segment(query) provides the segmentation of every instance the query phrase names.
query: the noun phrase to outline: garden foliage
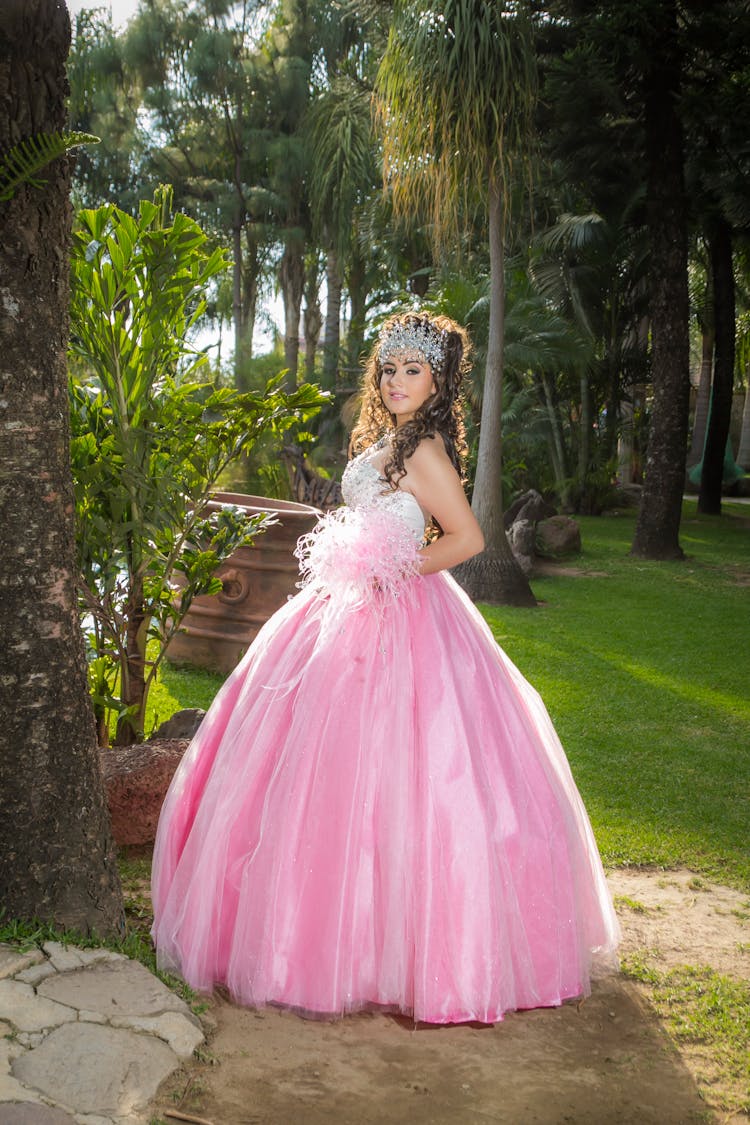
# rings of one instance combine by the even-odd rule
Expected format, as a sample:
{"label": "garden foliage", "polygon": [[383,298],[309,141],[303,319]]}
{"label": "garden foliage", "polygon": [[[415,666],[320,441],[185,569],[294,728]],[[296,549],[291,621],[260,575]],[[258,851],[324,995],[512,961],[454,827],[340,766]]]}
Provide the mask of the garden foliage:
{"label": "garden foliage", "polygon": [[265,434],[280,434],[312,413],[323,399],[309,384],[285,394],[272,379],[263,393],[244,393],[214,384],[206,355],[189,344],[189,333],[203,312],[206,287],[229,267],[226,252],[211,248],[198,223],[183,214],[170,215],[171,190],[161,188],[152,202],[142,202],[136,219],[112,205],[81,212],[73,243],[71,349],[77,361],[71,381],[72,449],[82,612],[90,626],[91,682],[101,741],[106,741],[107,713],[116,710],[118,742],[141,739],[147,694],[168,645],[195,596],[220,590],[217,567],[237,548],[248,544],[269,523],[266,516],[248,516],[232,505],[209,513],[205,505],[226,466]]}

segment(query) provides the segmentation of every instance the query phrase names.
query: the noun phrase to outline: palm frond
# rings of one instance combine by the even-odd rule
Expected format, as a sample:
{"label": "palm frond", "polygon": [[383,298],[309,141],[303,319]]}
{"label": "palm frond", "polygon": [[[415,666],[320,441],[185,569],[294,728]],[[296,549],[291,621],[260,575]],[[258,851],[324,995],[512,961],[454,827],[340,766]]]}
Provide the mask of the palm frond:
{"label": "palm frond", "polygon": [[352,214],[357,203],[376,182],[378,170],[373,138],[369,95],[346,75],[335,79],[309,109],[306,120],[309,131],[308,142],[311,156],[309,181],[312,216],[318,231],[327,228],[329,237],[342,257],[352,236]]}
{"label": "palm frond", "polygon": [[81,145],[99,143],[100,138],[84,132],[74,132],[56,131],[49,133],[39,133],[25,139],[0,156],[0,201],[9,201],[21,185],[27,183],[36,188],[41,188],[47,182],[38,176],[39,172],[54,160],[64,155],[71,149]]}
{"label": "palm frond", "polygon": [[535,62],[525,4],[514,7],[512,17],[504,6],[487,0],[401,0],[396,5],[387,47],[375,83],[375,110],[382,137],[385,180],[392,190],[395,212],[405,214],[424,206],[430,215],[434,242],[447,245],[459,226],[459,215],[469,213],[486,194],[491,180],[505,188],[516,165],[528,151],[537,88]]}
{"label": "palm frond", "polygon": [[560,215],[554,226],[540,234],[537,239],[538,244],[547,252],[556,253],[566,249],[577,251],[583,250],[607,237],[606,221],[598,214],[593,212],[585,214],[573,214],[567,213]]}

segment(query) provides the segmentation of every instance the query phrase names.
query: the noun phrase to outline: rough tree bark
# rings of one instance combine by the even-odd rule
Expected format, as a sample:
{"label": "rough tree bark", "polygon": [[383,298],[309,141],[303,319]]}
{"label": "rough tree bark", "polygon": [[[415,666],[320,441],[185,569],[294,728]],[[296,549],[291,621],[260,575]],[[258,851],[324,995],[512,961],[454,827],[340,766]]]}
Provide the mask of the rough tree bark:
{"label": "rough tree bark", "polygon": [[[42,189],[22,187],[11,201],[0,204],[0,525],[3,549],[0,554],[0,704],[2,743],[0,750],[0,899],[9,917],[38,918],[83,931],[114,933],[122,928],[122,900],[101,779],[94,721],[88,694],[85,659],[76,603],[72,480],[70,471],[66,355],[69,321],[68,246],[71,222],[69,161],[62,158],[41,173],[48,182]],[[57,0],[5,0],[0,9],[0,151],[32,135],[65,128],[67,85],[65,70],[71,27],[65,5]]]}
{"label": "rough tree bark", "polygon": [[647,220],[651,249],[649,308],[652,340],[651,357],[653,394],[647,459],[639,514],[631,554],[653,559],[676,559],[684,557],[678,540],[684,482],[689,401],[689,340],[686,213],[683,168],[683,131],[676,105],[680,84],[681,53],[678,42],[676,0],[666,0],[654,5],[649,24],[654,42],[644,44],[644,53],[651,62],[644,76],[647,183]]}
{"label": "rough tree bark", "polygon": [[490,264],[491,280],[488,349],[481,416],[479,449],[472,503],[472,507],[485,537],[485,551],[452,570],[454,575],[472,599],[510,605],[535,606],[536,602],[527,580],[512,553],[504,530],[502,496],[502,402],[505,294],[503,230],[503,204],[498,185],[493,182],[490,187],[488,203]]}
{"label": "rough tree bark", "polygon": [[708,514],[720,514],[722,483],[726,445],[729,434],[732,404],[735,352],[735,299],[731,229],[726,220],[720,217],[716,221],[709,241],[713,282],[714,318],[715,339],[713,388],[704,449],[698,503],[698,511]]}
{"label": "rough tree bark", "polygon": [[286,244],[279,267],[279,280],[283,296],[285,327],[284,345],[285,363],[287,370],[285,388],[293,392],[297,385],[299,357],[299,331],[302,299],[304,286],[304,262],[302,251],[294,246],[290,239]]}

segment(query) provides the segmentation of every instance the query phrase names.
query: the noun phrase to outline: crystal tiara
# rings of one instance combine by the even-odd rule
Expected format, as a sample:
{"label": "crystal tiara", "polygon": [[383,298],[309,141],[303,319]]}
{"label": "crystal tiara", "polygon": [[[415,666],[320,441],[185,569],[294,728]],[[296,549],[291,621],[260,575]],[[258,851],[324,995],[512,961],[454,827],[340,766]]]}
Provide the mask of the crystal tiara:
{"label": "crystal tiara", "polygon": [[445,347],[447,332],[434,327],[428,322],[407,323],[398,323],[391,327],[382,330],[379,337],[378,357],[381,365],[390,357],[399,356],[409,359],[422,358],[434,372],[439,369],[445,358]]}

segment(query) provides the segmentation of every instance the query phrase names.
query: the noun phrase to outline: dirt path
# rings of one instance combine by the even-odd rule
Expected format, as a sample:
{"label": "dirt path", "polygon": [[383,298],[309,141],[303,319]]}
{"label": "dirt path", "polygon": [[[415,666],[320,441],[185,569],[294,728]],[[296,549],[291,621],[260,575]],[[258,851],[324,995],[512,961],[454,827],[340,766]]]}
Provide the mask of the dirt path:
{"label": "dirt path", "polygon": [[[212,1003],[208,1020],[215,1025],[204,1063],[193,1065],[163,1090],[155,1116],[175,1107],[219,1125],[381,1125],[408,1122],[412,1125],[486,1125],[492,1121],[520,1125],[621,1125],[680,1125],[712,1121],[747,1123],[747,1117],[712,1113],[698,1091],[698,1078],[705,1083],[705,1060],[674,1050],[651,1006],[646,988],[615,974],[595,980],[591,996],[583,1003],[513,1014],[495,1026],[414,1027],[409,1021],[381,1015],[358,1015],[333,1023],[305,1021],[285,1012],[243,1010],[218,997]],[[653,965],[703,964],[738,977],[749,977],[747,896],[679,872],[616,871],[610,878],[624,932],[623,955],[645,951]]]}

